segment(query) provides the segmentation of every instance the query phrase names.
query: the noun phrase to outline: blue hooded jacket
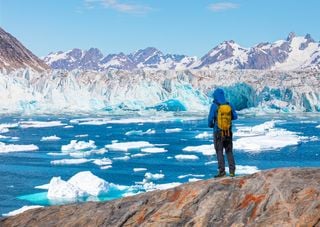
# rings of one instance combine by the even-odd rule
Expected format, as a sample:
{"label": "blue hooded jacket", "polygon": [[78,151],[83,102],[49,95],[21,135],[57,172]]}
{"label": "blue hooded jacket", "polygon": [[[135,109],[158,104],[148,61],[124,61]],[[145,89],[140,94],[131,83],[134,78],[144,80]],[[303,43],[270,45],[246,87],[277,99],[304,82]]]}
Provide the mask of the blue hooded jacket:
{"label": "blue hooded jacket", "polygon": [[[211,105],[209,114],[208,119],[208,127],[213,128],[214,128],[214,132],[218,132],[220,130],[217,126],[217,124],[214,124],[214,121],[217,117],[217,113],[218,105],[222,104],[226,104],[227,102],[225,99],[224,91],[222,89],[218,88],[214,91],[213,96],[213,102]],[[231,106],[232,110],[232,120],[236,120],[238,117],[234,107],[231,103],[227,103]]]}

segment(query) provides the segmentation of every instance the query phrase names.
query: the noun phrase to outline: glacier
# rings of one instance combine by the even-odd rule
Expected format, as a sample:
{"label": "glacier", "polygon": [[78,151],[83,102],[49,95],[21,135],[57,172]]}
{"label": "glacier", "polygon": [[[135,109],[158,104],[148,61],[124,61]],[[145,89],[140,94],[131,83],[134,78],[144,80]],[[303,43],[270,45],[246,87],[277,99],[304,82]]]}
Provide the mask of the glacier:
{"label": "glacier", "polygon": [[212,90],[217,87],[222,87],[225,91],[228,100],[233,103],[237,110],[269,111],[274,112],[320,112],[320,71],[275,71],[253,70],[235,70],[231,71],[225,70],[218,71],[208,70],[138,70],[131,71],[119,70],[112,70],[101,72],[75,70],[71,72],[56,70],[40,73],[27,69],[10,72],[0,71],[0,88],[1,98],[0,113],[15,113],[32,114],[41,113],[45,114],[64,113],[100,113],[113,114],[123,112],[129,112],[142,113],[150,111],[163,111],[201,113],[207,113],[211,100]]}

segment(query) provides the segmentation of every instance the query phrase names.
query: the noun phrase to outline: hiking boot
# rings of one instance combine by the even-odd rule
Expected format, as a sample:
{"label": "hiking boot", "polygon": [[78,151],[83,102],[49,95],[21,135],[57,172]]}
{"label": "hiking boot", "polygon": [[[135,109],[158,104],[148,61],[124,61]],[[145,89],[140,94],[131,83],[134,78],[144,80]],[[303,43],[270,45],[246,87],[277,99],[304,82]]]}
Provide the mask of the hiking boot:
{"label": "hiking boot", "polygon": [[216,178],[223,177],[227,174],[226,173],[225,171],[221,172],[220,173],[220,170],[218,174],[213,177]]}
{"label": "hiking boot", "polygon": [[232,171],[229,175],[231,176],[229,177],[235,177],[235,173],[233,172]]}

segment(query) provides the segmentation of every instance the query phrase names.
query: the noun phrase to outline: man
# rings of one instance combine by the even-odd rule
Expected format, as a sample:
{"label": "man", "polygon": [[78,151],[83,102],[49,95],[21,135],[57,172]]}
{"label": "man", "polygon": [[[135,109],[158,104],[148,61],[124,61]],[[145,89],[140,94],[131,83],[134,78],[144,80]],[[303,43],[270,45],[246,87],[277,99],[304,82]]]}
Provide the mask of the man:
{"label": "man", "polygon": [[225,168],[225,162],[224,157],[223,150],[224,148],[228,160],[229,168],[229,173],[231,177],[235,177],[235,163],[233,154],[232,133],[231,129],[232,129],[231,121],[237,119],[237,114],[234,107],[229,103],[225,99],[224,91],[219,88],[214,91],[213,96],[213,102],[211,106],[208,118],[208,127],[213,128],[214,134],[214,145],[216,152],[218,163],[218,167],[219,173],[214,177],[222,177],[226,175]]}

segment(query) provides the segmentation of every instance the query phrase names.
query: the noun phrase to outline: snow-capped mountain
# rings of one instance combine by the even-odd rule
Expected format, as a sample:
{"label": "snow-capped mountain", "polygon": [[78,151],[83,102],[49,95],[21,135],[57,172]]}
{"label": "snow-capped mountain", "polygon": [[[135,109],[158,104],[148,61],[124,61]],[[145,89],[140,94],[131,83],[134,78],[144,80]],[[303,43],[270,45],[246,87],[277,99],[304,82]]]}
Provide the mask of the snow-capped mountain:
{"label": "snow-capped mountain", "polygon": [[183,55],[175,55],[167,54],[165,55],[160,51],[152,47],[147,47],[149,48],[142,49],[128,55],[123,53],[115,54],[110,54],[104,57],[100,50],[95,48],[91,48],[87,52],[79,49],[75,49],[65,52],[59,51],[61,52],[51,53],[43,59],[54,69],[60,69],[71,70],[76,69],[89,70],[102,71],[110,69],[120,69],[124,70],[143,69],[186,69],[196,61],[196,57],[190,57]]}
{"label": "snow-capped mountain", "polygon": [[37,57],[30,51],[25,47],[14,37],[10,34],[5,31],[0,27],[0,69],[4,69],[10,71],[21,68],[31,68],[37,71],[43,71],[49,69],[49,66],[45,64],[42,60]]}
{"label": "snow-capped mountain", "polygon": [[64,69],[68,70],[77,69],[103,71],[109,69],[121,69],[125,70],[142,69],[161,69],[165,70],[172,69],[178,70],[193,69],[228,70],[246,69],[289,70],[320,70],[320,43],[313,40],[309,34],[303,37],[296,36],[294,33],[290,33],[286,40],[280,40],[273,43],[260,43],[250,48],[242,47],[234,41],[226,41],[213,48],[205,55],[199,59],[196,57],[189,57],[185,55],[171,54],[165,54],[156,48],[150,47],[136,51],[127,55],[123,53],[115,54],[111,54],[104,57],[98,49],[92,48],[87,51],[76,49],[65,52],[50,53],[44,60],[48,64],[54,69]]}
{"label": "snow-capped mountain", "polygon": [[201,58],[201,63],[195,68],[222,69],[226,70],[243,69],[255,69],[262,70],[260,69],[277,70],[291,70],[320,69],[320,43],[313,40],[309,34],[304,37],[297,37],[294,33],[290,33],[286,40],[280,40],[273,43],[262,43],[250,48],[244,48],[235,43],[234,41],[224,42],[211,50],[206,55]]}

